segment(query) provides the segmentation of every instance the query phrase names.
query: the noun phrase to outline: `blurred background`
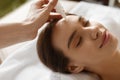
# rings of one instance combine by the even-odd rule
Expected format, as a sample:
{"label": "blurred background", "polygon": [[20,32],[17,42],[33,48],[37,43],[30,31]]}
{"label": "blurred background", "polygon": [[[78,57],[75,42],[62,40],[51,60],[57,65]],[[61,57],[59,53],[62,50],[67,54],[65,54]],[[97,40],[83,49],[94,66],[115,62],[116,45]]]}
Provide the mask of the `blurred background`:
{"label": "blurred background", "polygon": [[0,0],[0,18],[1,18],[10,12],[14,10],[26,2],[28,0]]}

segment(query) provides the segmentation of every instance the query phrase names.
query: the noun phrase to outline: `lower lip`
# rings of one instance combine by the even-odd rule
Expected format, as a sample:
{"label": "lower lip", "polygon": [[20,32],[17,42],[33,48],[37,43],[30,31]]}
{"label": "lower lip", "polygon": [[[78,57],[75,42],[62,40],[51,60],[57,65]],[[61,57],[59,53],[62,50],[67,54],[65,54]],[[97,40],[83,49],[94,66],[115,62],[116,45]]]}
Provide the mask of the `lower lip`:
{"label": "lower lip", "polygon": [[109,32],[107,30],[106,35],[106,37],[103,43],[101,48],[107,44],[109,40],[110,36]]}

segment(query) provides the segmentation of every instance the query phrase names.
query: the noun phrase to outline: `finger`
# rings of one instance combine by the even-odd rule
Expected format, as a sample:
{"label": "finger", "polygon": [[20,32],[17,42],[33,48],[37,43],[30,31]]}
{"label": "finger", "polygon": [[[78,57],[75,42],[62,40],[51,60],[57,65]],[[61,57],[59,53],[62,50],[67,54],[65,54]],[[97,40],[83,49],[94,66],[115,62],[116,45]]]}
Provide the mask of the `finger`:
{"label": "finger", "polygon": [[48,21],[51,21],[53,19],[61,19],[63,17],[58,13],[50,13],[50,15]]}
{"label": "finger", "polygon": [[51,10],[53,10],[55,6],[56,5],[58,0],[50,0],[47,6],[49,12],[51,12]]}
{"label": "finger", "polygon": [[[48,6],[47,5],[44,5],[40,8],[44,8]],[[51,12],[56,12],[56,9],[52,9]]]}
{"label": "finger", "polygon": [[37,7],[39,9],[40,8],[46,3],[45,0],[39,0],[35,2],[36,9]]}

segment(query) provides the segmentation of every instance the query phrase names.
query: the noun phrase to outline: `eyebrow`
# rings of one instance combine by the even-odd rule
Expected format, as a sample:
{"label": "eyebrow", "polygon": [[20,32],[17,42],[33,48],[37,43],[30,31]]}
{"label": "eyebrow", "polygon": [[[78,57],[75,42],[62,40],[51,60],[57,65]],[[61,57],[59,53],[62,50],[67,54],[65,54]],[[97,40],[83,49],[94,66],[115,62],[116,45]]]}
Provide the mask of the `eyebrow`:
{"label": "eyebrow", "polygon": [[74,30],[69,38],[68,43],[68,48],[69,48],[74,36],[75,36],[75,35],[77,31],[76,29],[75,32]]}

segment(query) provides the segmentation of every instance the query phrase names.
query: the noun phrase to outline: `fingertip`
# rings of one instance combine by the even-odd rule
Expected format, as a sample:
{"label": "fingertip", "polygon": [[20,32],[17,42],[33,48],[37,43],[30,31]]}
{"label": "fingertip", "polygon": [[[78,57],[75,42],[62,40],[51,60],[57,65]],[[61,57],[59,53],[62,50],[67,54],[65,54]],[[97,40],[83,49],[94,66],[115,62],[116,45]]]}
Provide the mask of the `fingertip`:
{"label": "fingertip", "polygon": [[63,16],[59,15],[55,14],[57,15],[51,15],[50,18],[53,19],[61,19],[62,17]]}
{"label": "fingertip", "polygon": [[37,0],[35,3],[35,4],[37,8],[41,8],[45,3],[45,1],[43,0]]}
{"label": "fingertip", "polygon": [[53,10],[56,5],[58,1],[59,0],[50,0],[48,4],[48,8],[50,11]]}

